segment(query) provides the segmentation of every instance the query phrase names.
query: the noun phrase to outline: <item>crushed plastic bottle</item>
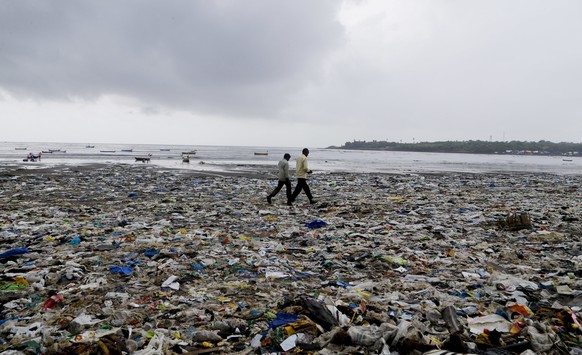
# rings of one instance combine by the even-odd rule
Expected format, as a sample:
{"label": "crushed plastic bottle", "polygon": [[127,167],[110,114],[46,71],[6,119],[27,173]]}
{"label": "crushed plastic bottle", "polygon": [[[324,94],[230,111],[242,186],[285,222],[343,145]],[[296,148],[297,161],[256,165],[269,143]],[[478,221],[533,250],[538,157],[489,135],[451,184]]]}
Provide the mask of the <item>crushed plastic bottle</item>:
{"label": "crushed plastic bottle", "polygon": [[61,295],[54,293],[43,303],[42,308],[45,310],[49,310],[54,308],[64,300],[64,299]]}

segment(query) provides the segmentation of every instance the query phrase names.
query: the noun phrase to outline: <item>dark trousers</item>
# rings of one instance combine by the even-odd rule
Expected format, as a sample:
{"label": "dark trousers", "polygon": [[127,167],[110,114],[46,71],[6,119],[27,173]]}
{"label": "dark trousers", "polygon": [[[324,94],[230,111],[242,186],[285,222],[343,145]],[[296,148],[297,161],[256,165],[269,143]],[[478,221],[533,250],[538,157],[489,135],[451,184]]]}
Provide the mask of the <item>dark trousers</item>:
{"label": "dark trousers", "polygon": [[278,194],[282,187],[285,186],[286,186],[286,195],[289,202],[291,198],[291,182],[288,180],[284,180],[286,181],[278,181],[278,184],[276,188],[270,193],[269,197],[273,197]]}
{"label": "dark trousers", "polygon": [[297,180],[297,184],[291,196],[291,202],[293,202],[302,190],[304,191],[310,202],[314,199],[310,191],[310,189],[307,183],[307,180],[302,178],[298,178]]}

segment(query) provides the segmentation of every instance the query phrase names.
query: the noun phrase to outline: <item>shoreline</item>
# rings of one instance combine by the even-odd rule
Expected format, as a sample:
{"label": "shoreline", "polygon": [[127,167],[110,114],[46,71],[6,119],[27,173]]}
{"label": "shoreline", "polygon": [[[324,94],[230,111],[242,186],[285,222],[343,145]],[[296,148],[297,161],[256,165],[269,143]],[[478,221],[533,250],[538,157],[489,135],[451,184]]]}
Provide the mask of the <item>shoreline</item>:
{"label": "shoreline", "polygon": [[[114,162],[97,162],[99,163],[69,164],[58,164],[47,166],[20,164],[10,164],[0,165],[0,174],[24,175],[37,174],[52,174],[62,171],[89,171],[107,168],[113,166],[127,168],[128,171],[141,169],[155,171],[173,171],[184,175],[197,176],[235,176],[270,179],[271,175],[276,177],[276,164],[254,164],[250,165],[240,164],[214,164],[217,170],[187,169],[150,164],[138,164]],[[420,170],[408,169],[406,170],[389,172],[385,171],[380,172],[374,171],[365,172],[359,171],[340,171],[314,170],[314,176],[321,175],[365,175],[394,176],[415,174],[425,176],[467,175],[480,176],[542,175],[569,176],[579,176],[575,173],[553,172],[544,171],[510,170],[471,171],[443,170]],[[247,167],[247,170],[242,170],[241,167]]]}

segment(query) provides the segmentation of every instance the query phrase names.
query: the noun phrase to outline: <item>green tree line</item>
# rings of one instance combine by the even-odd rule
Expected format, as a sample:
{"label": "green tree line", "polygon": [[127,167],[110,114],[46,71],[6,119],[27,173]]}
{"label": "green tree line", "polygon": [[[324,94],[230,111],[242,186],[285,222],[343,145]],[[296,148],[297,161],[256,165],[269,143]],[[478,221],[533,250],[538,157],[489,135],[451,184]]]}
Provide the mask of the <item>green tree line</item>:
{"label": "green tree line", "polygon": [[577,143],[561,142],[557,143],[541,140],[537,142],[517,141],[509,141],[505,142],[493,141],[470,140],[468,141],[443,141],[431,142],[403,143],[383,141],[359,141],[347,142],[340,147],[334,146],[328,148],[335,149],[374,150],[399,151],[424,152],[454,153],[491,154],[528,154],[551,155],[582,155],[582,143]]}

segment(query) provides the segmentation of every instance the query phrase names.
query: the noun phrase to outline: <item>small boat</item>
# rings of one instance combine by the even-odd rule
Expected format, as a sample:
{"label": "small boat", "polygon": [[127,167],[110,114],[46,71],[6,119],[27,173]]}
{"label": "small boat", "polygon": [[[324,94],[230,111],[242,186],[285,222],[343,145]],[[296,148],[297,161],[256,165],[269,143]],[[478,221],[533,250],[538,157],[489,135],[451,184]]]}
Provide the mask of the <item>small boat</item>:
{"label": "small boat", "polygon": [[120,150],[123,152],[133,152],[133,149],[124,149]]}
{"label": "small boat", "polygon": [[563,161],[567,162],[571,162],[574,160],[572,159],[562,159]]}
{"label": "small boat", "polygon": [[196,151],[194,150],[192,151],[182,152],[182,155],[195,155],[196,153]]}
{"label": "small boat", "polygon": [[151,159],[152,154],[148,154],[147,156],[143,157],[135,157],[135,160],[136,162],[149,163]]}
{"label": "small boat", "polygon": [[52,153],[66,153],[66,150],[56,149],[49,149],[49,152]]}
{"label": "small boat", "polygon": [[113,150],[100,150],[100,152],[105,153],[114,153],[117,151]]}
{"label": "small boat", "polygon": [[268,154],[268,152],[254,152],[254,155],[259,156],[267,156]]}
{"label": "small boat", "polygon": [[190,162],[190,158],[189,155],[186,155],[182,157],[182,162],[184,163],[188,163]]}
{"label": "small boat", "polygon": [[27,150],[27,147],[15,147],[15,150]]}
{"label": "small boat", "polygon": [[170,151],[170,149],[166,148],[161,148],[160,151]]}
{"label": "small boat", "polygon": [[86,145],[85,148],[95,148],[95,146],[93,145]]}

